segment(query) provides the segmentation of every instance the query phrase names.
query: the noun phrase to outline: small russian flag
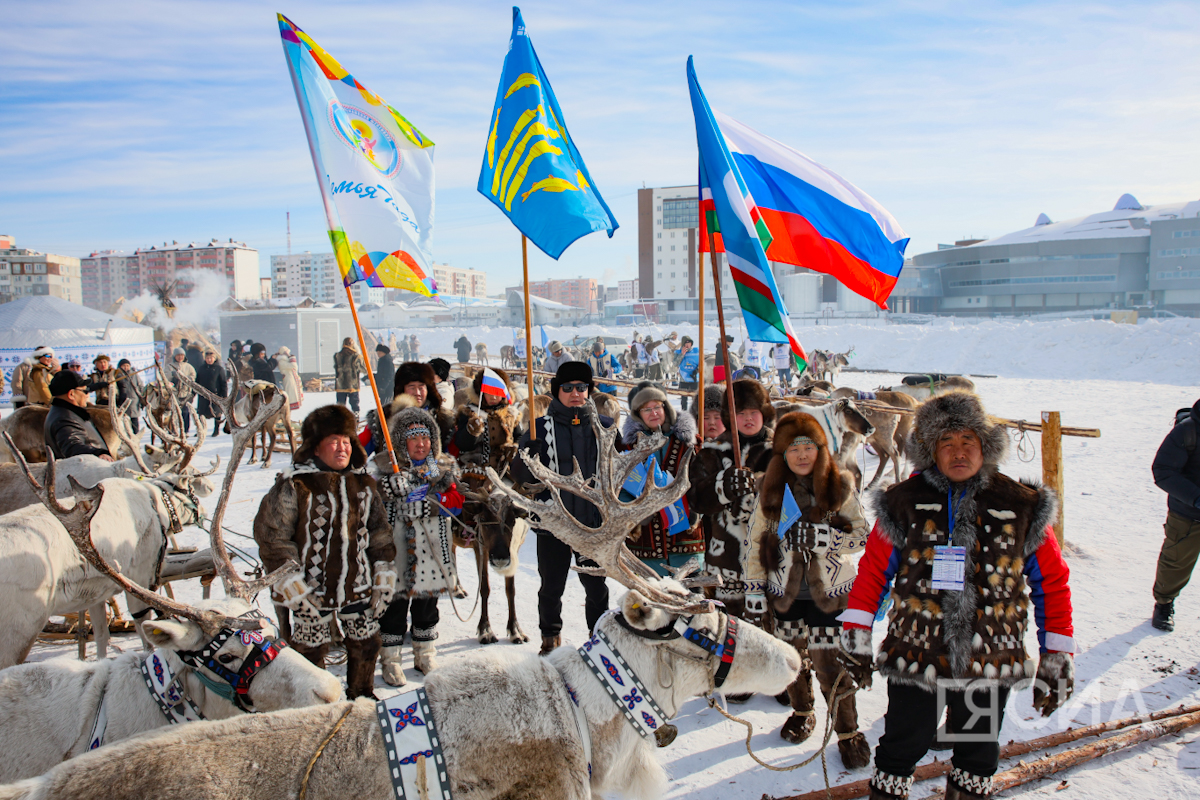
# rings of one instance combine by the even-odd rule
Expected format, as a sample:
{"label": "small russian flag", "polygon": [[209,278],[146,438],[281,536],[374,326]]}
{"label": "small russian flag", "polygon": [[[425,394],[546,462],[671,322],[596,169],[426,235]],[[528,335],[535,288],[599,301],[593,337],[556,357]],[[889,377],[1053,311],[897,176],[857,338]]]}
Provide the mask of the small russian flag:
{"label": "small russian flag", "polygon": [[481,385],[481,393],[495,396],[502,397],[511,402],[512,399],[507,386],[503,379],[493,370],[485,367],[483,373]]}

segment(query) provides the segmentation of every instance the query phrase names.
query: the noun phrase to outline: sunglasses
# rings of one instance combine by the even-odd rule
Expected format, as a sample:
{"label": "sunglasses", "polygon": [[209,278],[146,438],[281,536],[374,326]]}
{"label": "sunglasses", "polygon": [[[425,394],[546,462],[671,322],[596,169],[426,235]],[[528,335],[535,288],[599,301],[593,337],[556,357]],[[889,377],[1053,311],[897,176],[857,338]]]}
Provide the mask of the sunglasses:
{"label": "sunglasses", "polygon": [[589,386],[587,384],[577,383],[569,383],[561,386],[560,389],[569,393],[585,393],[589,390]]}

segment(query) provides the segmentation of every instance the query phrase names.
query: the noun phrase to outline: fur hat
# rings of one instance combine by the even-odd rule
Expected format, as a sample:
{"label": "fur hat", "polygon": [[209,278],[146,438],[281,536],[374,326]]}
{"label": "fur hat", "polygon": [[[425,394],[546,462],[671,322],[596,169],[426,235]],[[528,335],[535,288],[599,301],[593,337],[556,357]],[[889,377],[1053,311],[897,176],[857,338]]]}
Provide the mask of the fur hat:
{"label": "fur hat", "polygon": [[375,349],[377,353],[384,355],[390,354],[390,348],[386,345],[382,343],[378,343]]}
{"label": "fur hat", "polygon": [[250,349],[250,353],[252,356],[257,353],[265,354],[267,350],[266,345],[260,342],[256,342],[251,345]]}
{"label": "fur hat", "polygon": [[[742,378],[733,382],[732,388],[735,406],[738,411],[753,409],[759,410],[762,414],[764,427],[770,427],[774,422],[776,414],[766,389],[760,381],[749,378]],[[722,420],[727,430],[733,427],[729,414],[728,402],[722,402],[721,407]]]}
{"label": "fur hat", "polygon": [[725,403],[724,396],[724,389],[722,385],[709,383],[705,385],[702,398],[698,393],[691,406],[690,412],[698,421],[700,415],[710,410],[721,411]]}
{"label": "fur hat", "polygon": [[627,399],[631,415],[640,419],[639,410],[649,402],[657,400],[662,404],[665,412],[664,429],[669,430],[675,425],[677,413],[671,404],[667,395],[660,385],[650,381],[642,381],[630,393]]}
{"label": "fur hat", "polygon": [[353,345],[351,337],[345,337],[342,342],[342,347],[345,348],[350,347],[352,349]]}
{"label": "fur hat", "polygon": [[976,433],[981,442],[984,466],[998,467],[1005,457],[1009,443],[1009,437],[1003,426],[990,422],[979,397],[971,392],[955,391],[929,398],[917,408],[913,426],[906,444],[906,451],[914,470],[923,471],[935,465],[937,443],[941,436],[950,431],[970,430]]}
{"label": "fur hat", "polygon": [[394,394],[398,396],[404,393],[404,389],[409,383],[420,382],[425,384],[427,388],[427,402],[440,408],[440,395],[437,389],[437,377],[432,367],[424,363],[409,361],[401,364],[397,369],[394,380]]}
{"label": "fur hat", "polygon": [[358,439],[358,428],[356,415],[344,405],[327,405],[315,409],[303,420],[301,432],[301,442],[293,457],[293,463],[300,464],[313,459],[321,441],[329,435],[344,435],[350,438],[352,448],[350,466],[356,469],[363,467],[366,463],[366,454]]}
{"label": "fur hat", "polygon": [[760,495],[764,515],[773,520],[779,520],[782,503],[784,483],[793,484],[797,477],[786,463],[786,452],[796,437],[803,436],[811,438],[818,449],[818,457],[811,474],[812,492],[815,502],[812,514],[805,517],[815,522],[822,521],[829,512],[838,512],[848,495],[847,483],[828,448],[827,438],[819,422],[812,416],[803,412],[791,412],[783,416],[776,425],[772,447],[773,453],[766,470]]}
{"label": "fur hat", "polygon": [[431,368],[439,379],[444,381],[449,379],[450,364],[447,360],[440,358],[433,358],[428,363]]}
{"label": "fur hat", "polygon": [[33,358],[36,359],[43,357],[55,358],[55,353],[52,347],[45,346],[41,346],[33,351]]}
{"label": "fur hat", "polygon": [[547,350],[551,353],[553,353],[563,349],[562,343],[557,340],[551,340],[547,345]]}
{"label": "fur hat", "polygon": [[94,358],[92,363],[95,364],[101,360],[111,361],[108,355],[104,354],[100,354]]}
{"label": "fur hat", "polygon": [[560,387],[564,384],[570,382],[583,382],[589,386],[589,394],[594,390],[593,373],[589,364],[585,362],[570,361],[564,363],[558,368],[555,377],[551,379],[551,398],[557,398]]}

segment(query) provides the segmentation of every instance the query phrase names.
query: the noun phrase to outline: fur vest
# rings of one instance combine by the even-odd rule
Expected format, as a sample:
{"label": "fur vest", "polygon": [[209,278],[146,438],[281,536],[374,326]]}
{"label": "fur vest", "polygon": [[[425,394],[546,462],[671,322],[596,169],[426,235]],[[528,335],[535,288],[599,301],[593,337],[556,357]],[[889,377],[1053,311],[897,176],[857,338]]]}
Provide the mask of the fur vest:
{"label": "fur vest", "polygon": [[[731,606],[730,613],[739,614],[745,593],[761,594],[764,590],[761,581],[749,586],[742,573],[740,554],[743,541],[748,538],[748,527],[756,500],[756,493],[751,493],[740,498],[728,498],[724,491],[725,471],[733,468],[732,438],[728,429],[715,439],[703,443],[691,466],[689,474],[691,486],[687,496],[692,508],[702,515],[702,528],[707,547],[705,560],[708,571],[722,576],[724,585],[716,589],[716,598]],[[759,475],[764,471],[772,455],[773,428],[765,426],[756,437],[740,437],[742,466]]]}
{"label": "fur vest", "polygon": [[395,550],[376,482],[360,468],[339,472],[322,470],[312,461],[291,466],[279,473],[274,486],[262,500],[254,524],[254,536],[267,572],[277,568],[290,558],[300,563],[305,581],[314,588],[310,601],[321,610],[340,609],[351,604],[370,600],[372,589],[372,565],[377,562],[392,562],[395,558]]}
{"label": "fur vest", "polygon": [[[876,665],[887,678],[933,689],[940,679],[963,683],[975,679],[993,680],[1008,686],[1035,673],[1024,647],[1028,602],[1023,562],[1043,543],[1047,526],[1055,517],[1058,500],[1047,488],[1019,483],[986,465],[975,477],[961,484],[953,484],[934,467],[872,497],[877,530],[898,549],[900,561],[892,592],[894,604]],[[936,545],[962,546],[967,550],[963,591],[932,589],[931,577]],[[954,498],[954,523],[950,533],[948,492],[962,492]]]}
{"label": "fur vest", "polygon": [[[641,559],[666,559],[670,555],[693,555],[705,553],[706,547],[703,532],[697,520],[697,515],[686,494],[683,501],[690,528],[673,536],[668,533],[669,526],[664,512],[657,513],[641,524],[631,533],[627,544],[632,553]],[[678,414],[668,436],[666,445],[657,452],[659,466],[671,476],[678,476],[686,452],[695,448],[697,440],[696,420],[687,414]],[[633,415],[626,419],[622,429],[622,449],[631,449],[635,444],[639,435],[649,435],[649,430]]]}
{"label": "fur vest", "polygon": [[477,436],[468,431],[468,423],[477,415],[479,407],[479,397],[472,387],[466,387],[467,401],[458,407],[454,420],[455,432],[453,441],[458,451],[458,459],[464,470],[478,473],[482,476],[484,467],[490,466],[499,474],[503,474],[505,468],[516,454],[516,431],[521,421],[516,411],[506,400],[496,406],[482,406],[487,428]]}

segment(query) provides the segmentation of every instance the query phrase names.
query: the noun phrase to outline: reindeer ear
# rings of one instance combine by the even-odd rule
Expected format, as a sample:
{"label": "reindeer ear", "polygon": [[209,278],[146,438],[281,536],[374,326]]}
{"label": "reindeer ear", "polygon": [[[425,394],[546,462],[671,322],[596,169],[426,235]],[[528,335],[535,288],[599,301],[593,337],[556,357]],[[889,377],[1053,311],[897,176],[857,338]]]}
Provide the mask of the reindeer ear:
{"label": "reindeer ear", "polygon": [[671,615],[662,609],[651,607],[648,600],[637,590],[630,590],[622,600],[622,613],[627,622],[632,626],[647,630],[657,630],[670,624],[673,619]]}
{"label": "reindeer ear", "polygon": [[172,646],[178,648],[183,647],[190,637],[191,629],[186,624],[171,620],[162,619],[149,622],[143,624],[143,629],[148,639],[156,646],[161,647]]}

